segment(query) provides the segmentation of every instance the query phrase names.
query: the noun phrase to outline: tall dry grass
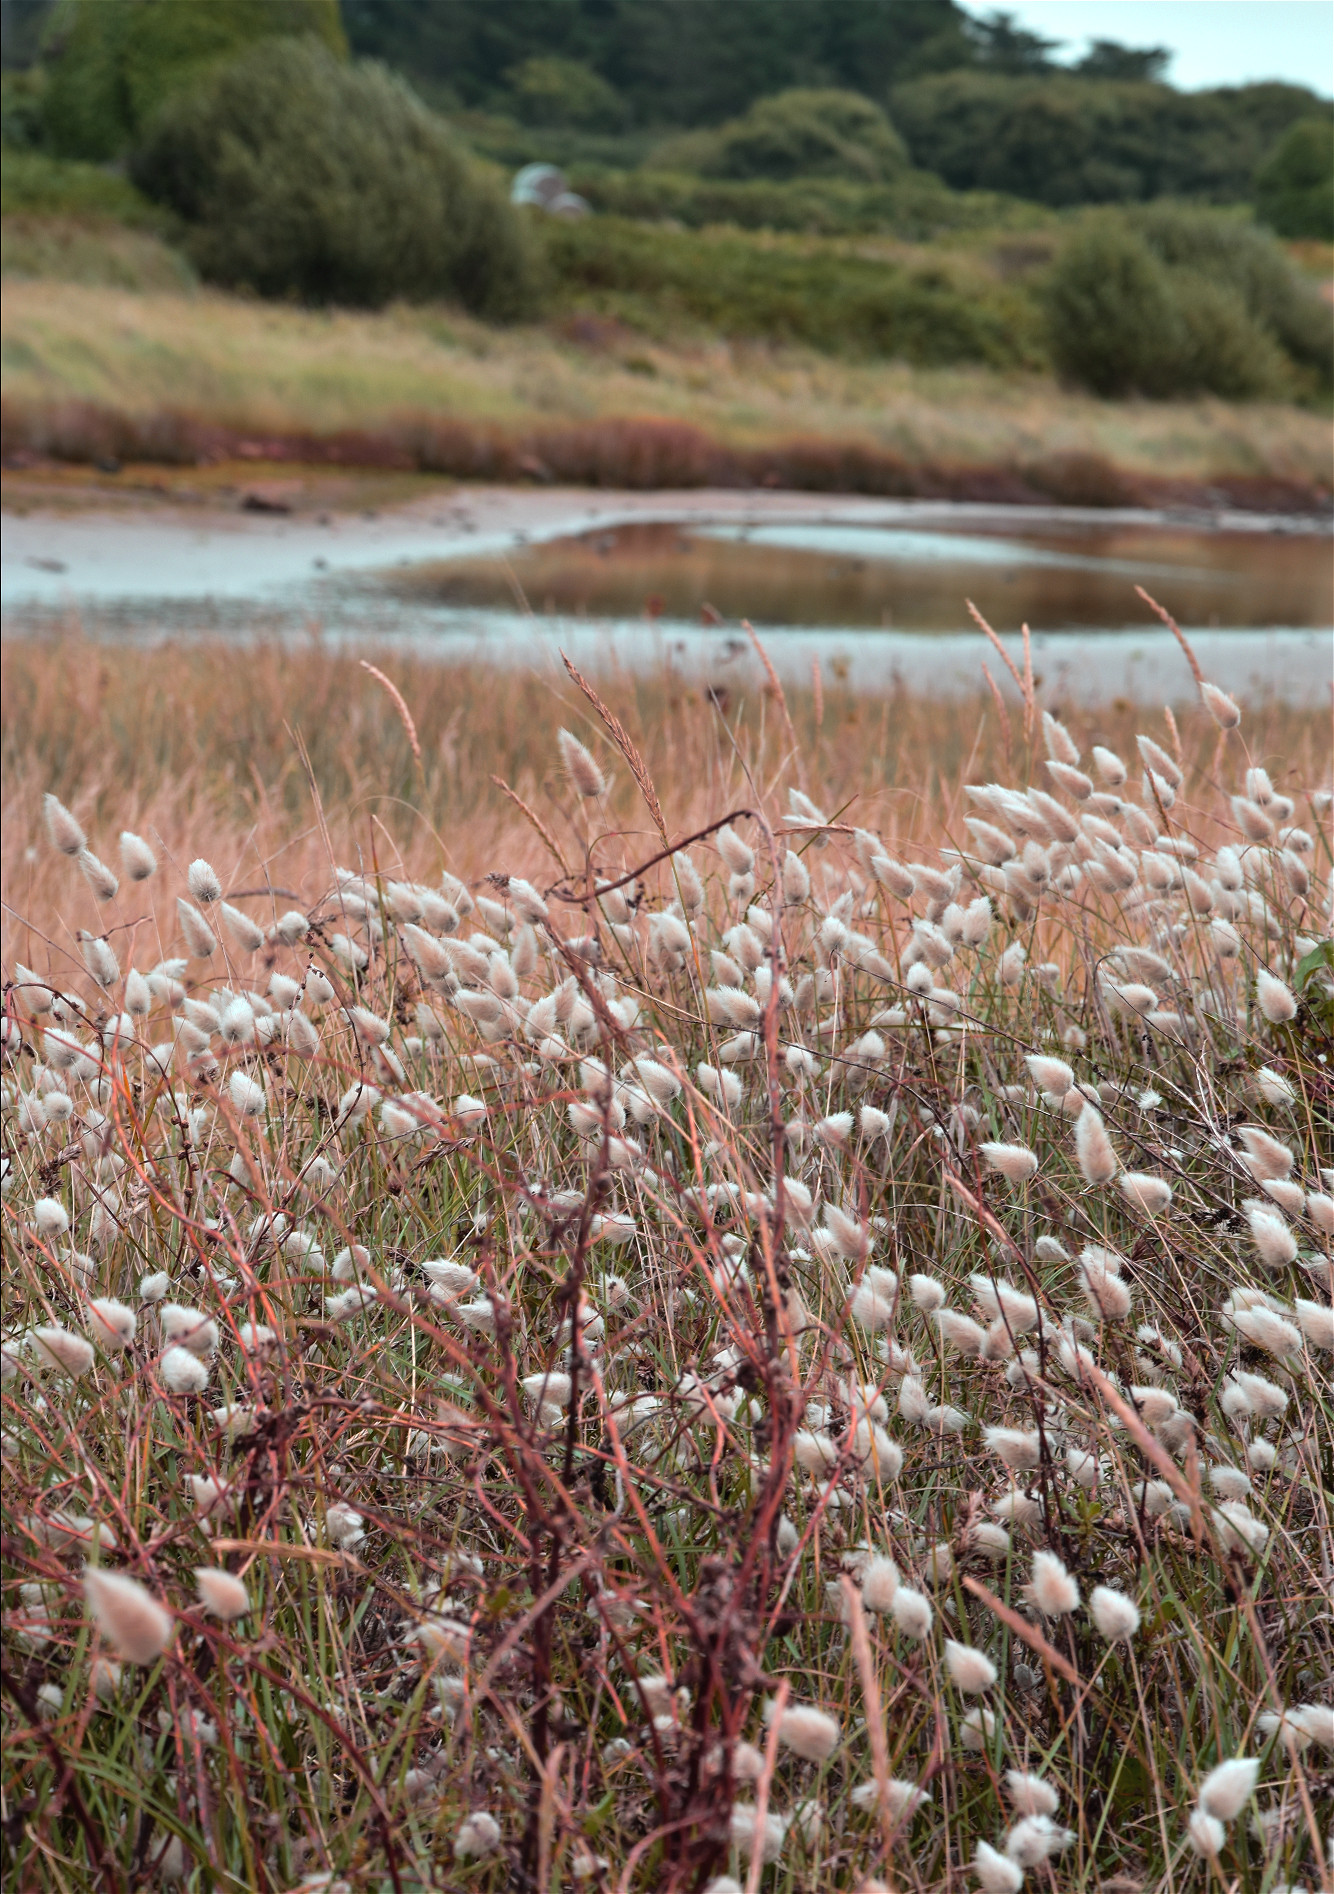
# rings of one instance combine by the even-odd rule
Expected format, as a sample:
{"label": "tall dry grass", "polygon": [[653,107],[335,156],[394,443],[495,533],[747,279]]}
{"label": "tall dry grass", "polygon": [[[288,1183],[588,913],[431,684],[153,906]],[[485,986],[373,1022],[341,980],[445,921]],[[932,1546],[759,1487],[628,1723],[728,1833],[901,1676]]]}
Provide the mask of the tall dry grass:
{"label": "tall dry grass", "polygon": [[1263,1890],[1320,1885],[1330,1873],[1334,1210],[1328,750],[1314,716],[1202,707],[1044,721],[1037,693],[953,708],[820,691],[710,699],[677,679],[562,686],[395,663],[392,678],[312,651],[115,650],[70,642],[5,646],[4,1866],[30,1888],[803,1890]]}

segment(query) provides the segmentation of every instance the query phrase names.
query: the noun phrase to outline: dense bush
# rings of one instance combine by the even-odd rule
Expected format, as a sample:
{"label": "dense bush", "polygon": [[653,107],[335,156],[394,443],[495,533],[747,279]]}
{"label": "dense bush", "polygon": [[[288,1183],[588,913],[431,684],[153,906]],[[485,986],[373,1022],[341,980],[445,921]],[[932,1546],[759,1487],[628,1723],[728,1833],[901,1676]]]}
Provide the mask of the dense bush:
{"label": "dense bush", "polygon": [[1312,115],[1291,127],[1259,169],[1254,182],[1258,214],[1282,236],[1289,238],[1312,238],[1334,243],[1334,119]]}
{"label": "dense bush", "polygon": [[403,82],[374,65],[347,66],[314,41],[287,40],[260,47],[163,108],[133,160],[132,175],[144,192],[188,220],[190,253],[206,278],[270,295],[375,307],[393,298],[457,297],[473,311],[504,319],[528,307],[530,274],[522,226],[499,192],[474,169],[443,122],[427,110]]}
{"label": "dense bush", "polygon": [[673,150],[679,161],[676,168],[697,171],[701,176],[731,179],[843,178],[863,183],[881,183],[903,173],[907,163],[905,147],[882,110],[856,92],[797,88],[758,101],[742,116],[713,130],[670,141],[663,149],[664,168],[672,168]]}
{"label": "dense bush", "polygon": [[1130,213],[1133,223],[1159,257],[1171,267],[1203,276],[1236,296],[1254,322],[1267,332],[1293,361],[1322,380],[1329,380],[1334,349],[1334,314],[1309,281],[1296,270],[1278,242],[1267,231],[1232,215],[1213,213],[1181,204],[1163,203]]}
{"label": "dense bush", "polygon": [[1135,216],[1107,212],[1089,221],[1075,234],[1056,261],[1047,286],[1049,337],[1054,364],[1068,378],[1104,396],[1133,394],[1163,397],[1203,392],[1234,398],[1282,395],[1327,378],[1332,318],[1318,297],[1301,283],[1271,239],[1230,219],[1163,207]]}
{"label": "dense bush", "polygon": [[1320,107],[1315,95],[1301,88],[1273,83],[1187,95],[1162,85],[1043,75],[1026,78],[958,71],[899,86],[890,96],[893,115],[916,164],[937,172],[954,188],[997,190],[1055,205],[1151,199],[1162,195],[1200,196],[1222,202],[1247,198],[1256,166],[1288,125]]}
{"label": "dense bush", "polygon": [[276,36],[312,35],[335,53],[347,52],[336,0],[188,0],[74,0],[68,31],[55,41],[44,110],[46,135],[55,152],[72,157],[104,161],[120,154],[170,95],[195,81],[212,65],[232,57],[254,42]]}
{"label": "dense bush", "polygon": [[76,161],[55,159],[35,151],[10,151],[5,154],[0,190],[0,213],[6,216],[53,217],[99,222],[109,221],[132,226],[159,227],[166,221],[161,211],[149,203],[124,177],[97,166]]}
{"label": "dense bush", "polygon": [[908,171],[891,183],[864,184],[838,178],[800,178],[781,182],[767,179],[727,180],[648,169],[625,170],[590,166],[573,171],[570,185],[599,210],[627,217],[652,220],[672,219],[692,228],[729,223],[742,229],[804,232],[835,237],[882,232],[917,241],[948,231],[987,229],[1029,229],[1055,223],[1055,214],[1023,200],[1001,198],[991,193],[954,193],[928,173]]}
{"label": "dense bush", "polygon": [[556,56],[526,58],[509,76],[509,88],[519,118],[526,124],[613,133],[624,128],[627,116],[626,106],[614,89],[585,63]]}
{"label": "dense bush", "polygon": [[833,248],[783,240],[762,241],[736,233],[688,234],[605,216],[552,228],[547,252],[559,298],[676,332],[683,320],[732,335],[800,342],[826,350],[939,364],[971,360],[1011,367],[1040,360],[1041,338],[1035,310],[1027,297],[983,281],[958,283],[940,269],[910,271]]}

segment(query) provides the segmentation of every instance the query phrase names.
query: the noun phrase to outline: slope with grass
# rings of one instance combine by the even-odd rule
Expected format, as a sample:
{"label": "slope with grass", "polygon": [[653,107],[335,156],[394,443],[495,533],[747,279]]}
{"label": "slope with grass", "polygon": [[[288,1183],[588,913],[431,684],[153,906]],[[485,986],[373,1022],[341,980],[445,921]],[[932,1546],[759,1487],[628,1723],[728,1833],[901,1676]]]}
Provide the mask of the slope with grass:
{"label": "slope with grass", "polygon": [[681,485],[763,480],[783,485],[1101,502],[1180,495],[1198,500],[1219,483],[1235,497],[1291,506],[1329,489],[1328,429],[1321,415],[1279,403],[1103,402],[1064,391],[1039,373],[1001,374],[970,365],[933,369],[835,359],[803,347],[702,341],[691,347],[649,340],[609,318],[577,317],[553,326],[497,332],[449,310],[397,308],[381,315],[302,311],[204,292],[174,294],[151,288],[156,266],[145,266],[142,293],[86,284],[10,279],[0,314],[6,452],[83,459],[194,459],[259,440],[277,457],[350,459],[509,478],[542,475],[614,485]]}

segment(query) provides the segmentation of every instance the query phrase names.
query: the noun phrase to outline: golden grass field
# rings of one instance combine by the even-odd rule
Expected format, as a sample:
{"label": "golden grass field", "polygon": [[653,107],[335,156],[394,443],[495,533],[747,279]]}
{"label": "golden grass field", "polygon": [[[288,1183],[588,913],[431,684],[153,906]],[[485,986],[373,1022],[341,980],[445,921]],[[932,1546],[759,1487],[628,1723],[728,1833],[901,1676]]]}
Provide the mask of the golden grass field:
{"label": "golden grass field", "polygon": [[4,644],[4,1513],[5,1873],[15,1889],[368,1894],[580,1888],[664,1894],[1200,1894],[1318,1886],[1327,1872],[1334,1729],[1330,1614],[1334,1183],[1328,717],[1182,693],[1176,715],[1120,704],[1052,719],[1031,688],[996,705],[759,689],[721,700],[673,678],[566,683],[386,660],[382,675],[319,649],[95,645],[73,636]]}

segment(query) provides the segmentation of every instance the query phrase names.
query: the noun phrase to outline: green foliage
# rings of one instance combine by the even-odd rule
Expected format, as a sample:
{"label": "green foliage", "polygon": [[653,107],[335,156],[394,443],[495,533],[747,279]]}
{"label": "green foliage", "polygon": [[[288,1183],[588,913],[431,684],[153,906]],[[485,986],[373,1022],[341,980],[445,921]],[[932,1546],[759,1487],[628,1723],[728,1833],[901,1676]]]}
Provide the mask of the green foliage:
{"label": "green foliage", "polygon": [[651,169],[622,170],[593,166],[573,171],[570,185],[600,211],[638,219],[672,219],[692,228],[726,223],[743,229],[803,232],[833,237],[884,232],[917,242],[945,232],[979,229],[1029,229],[1055,222],[1054,214],[1022,200],[1000,198],[990,193],[955,193],[929,174],[907,171],[891,184],[864,184],[836,178],[721,180]]}
{"label": "green foliage", "polygon": [[1312,238],[1334,243],[1334,120],[1327,116],[1310,116],[1299,121],[1287,131],[1256,173],[1255,192],[1258,215],[1284,238]]}
{"label": "green foliage", "polygon": [[1140,200],[1166,195],[1237,201],[1248,197],[1256,165],[1285,127],[1320,107],[1315,95],[1299,87],[1270,84],[1185,95],[1162,85],[1056,75],[1026,77],[959,71],[896,87],[890,107],[916,164],[939,173],[953,188],[1001,191],[1055,205]]}
{"label": "green foliage", "polygon": [[41,145],[44,134],[44,114],[46,75],[42,68],[4,72],[0,77],[0,142],[6,152],[34,150]]}
{"label": "green foliage", "polygon": [[404,82],[373,64],[346,65],[313,41],[284,40],[255,49],[163,108],[133,160],[132,175],[144,191],[189,222],[189,251],[206,278],[269,295],[374,307],[394,298],[455,297],[477,312],[505,320],[528,308],[530,277],[523,227],[496,187],[475,169],[443,122],[424,107]]}
{"label": "green foliage", "polygon": [[509,72],[527,58],[554,56],[585,63],[626,100],[638,126],[709,126],[742,112],[756,99],[814,80],[881,99],[891,84],[973,59],[967,13],[948,0],[717,0],[595,0],[387,0],[343,0],[343,15],[354,51],[392,63],[426,86],[448,87],[466,107],[503,108]]}
{"label": "green foliage", "polygon": [[1109,212],[1087,222],[1067,244],[1051,272],[1046,295],[1052,357],[1060,373],[1101,395],[1173,396],[1204,392],[1237,399],[1292,393],[1301,383],[1327,377],[1332,318],[1320,299],[1302,283],[1271,238],[1232,219],[1166,206],[1131,216]]}
{"label": "green foliage", "polygon": [[127,0],[69,0],[53,31],[50,81],[45,104],[46,133],[53,150],[67,156],[103,161],[121,154],[167,97],[196,81],[209,66],[230,58],[259,40],[308,33],[337,55],[347,52],[336,0]]}
{"label": "green foliage", "polygon": [[906,170],[906,150],[883,111],[859,94],[851,91],[794,89],[758,101],[743,116],[712,131],[674,142],[680,164],[673,166],[671,143],[661,151],[662,168],[694,170],[704,176],[728,179],[840,178],[863,183],[882,183]]}
{"label": "green foliage", "polygon": [[1183,348],[1183,328],[1165,269],[1144,240],[1118,219],[1105,219],[1084,229],[1067,245],[1052,274],[1048,289],[1049,330],[1053,357],[1059,371],[1099,395],[1166,394],[1171,386],[1172,368]]}
{"label": "green foliage", "polygon": [[625,103],[604,79],[583,62],[554,55],[529,57],[510,74],[510,87],[518,117],[526,124],[615,133],[624,127],[627,115]]}
{"label": "green foliage", "polygon": [[1190,271],[1222,287],[1239,299],[1247,315],[1298,365],[1326,383],[1329,379],[1334,348],[1334,313],[1312,285],[1294,267],[1278,242],[1266,231],[1238,217],[1167,202],[1131,213],[1133,224],[1158,256],[1175,270]]}
{"label": "green foliage", "polygon": [[896,357],[928,365],[977,360],[1004,367],[1040,360],[1041,341],[1036,313],[1026,297],[993,285],[953,280],[942,268],[910,271],[833,248],[786,239],[761,240],[730,232],[701,234],[666,230],[609,216],[552,228],[547,252],[557,295],[568,302],[674,330],[684,321],[730,334],[804,343],[824,350],[874,357]]}
{"label": "green foliage", "polygon": [[54,216],[79,221],[113,221],[130,226],[159,227],[164,221],[161,211],[149,203],[126,178],[93,165],[51,158],[35,151],[7,152],[0,178],[0,215]]}

